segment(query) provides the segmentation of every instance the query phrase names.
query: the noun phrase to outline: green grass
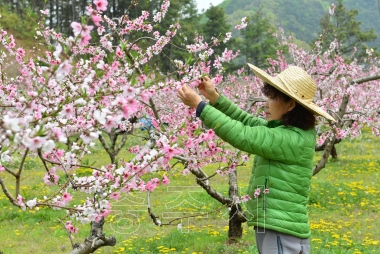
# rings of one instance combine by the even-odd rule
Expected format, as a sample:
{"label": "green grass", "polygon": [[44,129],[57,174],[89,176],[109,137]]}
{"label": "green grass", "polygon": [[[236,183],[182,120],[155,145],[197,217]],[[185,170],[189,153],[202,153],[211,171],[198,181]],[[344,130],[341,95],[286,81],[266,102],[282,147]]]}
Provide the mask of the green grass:
{"label": "green grass", "polygon": [[[183,176],[179,174],[180,167],[170,173],[171,186],[161,186],[151,194],[150,201],[153,212],[165,224],[171,224],[160,227],[154,225],[146,210],[147,198],[146,193],[133,193],[112,204],[114,211],[107,217],[104,232],[107,236],[114,235],[117,239],[117,246],[102,248],[97,253],[257,253],[254,244],[253,230],[244,225],[243,238],[235,245],[226,244],[228,227],[228,210],[209,197],[196,183],[193,176]],[[380,230],[377,226],[380,212],[380,186],[379,182],[380,154],[377,139],[366,133],[357,139],[345,141],[337,145],[338,159],[329,161],[326,168],[313,178],[309,209],[312,232],[312,253],[377,253],[380,245]],[[0,252],[7,253],[68,253],[71,248],[66,232],[57,219],[65,215],[64,211],[44,209],[24,212],[14,207],[0,193]],[[51,191],[40,182],[45,172],[40,171],[38,161],[31,160],[27,162],[22,189],[23,195],[33,197],[46,195]],[[242,194],[247,187],[252,160],[246,166],[239,168],[238,175]],[[228,178],[219,176],[211,179],[213,187],[226,195],[228,191]],[[88,159],[97,158],[97,165],[109,162],[108,155],[97,146],[96,152]],[[89,226],[76,223],[80,230],[73,242],[82,242],[88,234]],[[8,182],[13,179],[3,173],[2,177]],[[80,169],[77,173],[86,174],[86,169]],[[213,168],[205,168],[208,173],[212,172]],[[131,138],[128,142],[135,143],[135,139]],[[179,217],[186,217],[181,220],[174,220]],[[155,173],[158,178],[163,173]],[[85,198],[80,193],[78,199]],[[315,160],[321,155],[317,152]],[[122,156],[127,156],[125,152]]]}

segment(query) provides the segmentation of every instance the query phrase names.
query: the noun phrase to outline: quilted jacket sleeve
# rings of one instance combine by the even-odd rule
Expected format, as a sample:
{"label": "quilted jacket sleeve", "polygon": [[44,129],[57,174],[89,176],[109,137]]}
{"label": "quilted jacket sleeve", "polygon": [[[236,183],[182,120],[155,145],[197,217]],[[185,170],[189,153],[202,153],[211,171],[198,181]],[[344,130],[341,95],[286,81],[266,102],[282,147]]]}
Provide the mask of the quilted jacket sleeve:
{"label": "quilted jacket sleeve", "polygon": [[238,121],[246,125],[252,126],[265,125],[267,124],[267,121],[263,119],[255,117],[251,114],[248,113],[240,108],[226,97],[222,95],[220,95],[219,99],[213,104],[211,105],[214,107],[225,114],[226,115],[230,117],[234,120]]}
{"label": "quilted jacket sleeve", "polygon": [[[297,162],[302,154],[302,150],[305,146],[305,142],[310,142],[313,138],[315,141],[314,130],[306,131],[296,128],[287,128],[282,125],[275,128],[270,128],[266,126],[257,126],[251,125],[249,120],[238,121],[207,104],[200,117],[204,124],[208,127],[213,129],[218,136],[236,148],[251,154],[255,154],[268,159],[280,161],[291,164]],[[237,119],[241,119],[232,114]]]}

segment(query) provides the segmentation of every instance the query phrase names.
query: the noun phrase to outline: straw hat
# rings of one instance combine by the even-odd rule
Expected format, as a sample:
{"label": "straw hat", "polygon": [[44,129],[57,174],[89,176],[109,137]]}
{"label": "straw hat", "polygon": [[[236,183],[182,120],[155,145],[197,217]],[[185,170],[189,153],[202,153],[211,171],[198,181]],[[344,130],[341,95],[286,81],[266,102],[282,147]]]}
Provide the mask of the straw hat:
{"label": "straw hat", "polygon": [[264,71],[257,67],[253,65],[248,63],[248,66],[254,71],[255,75],[265,82],[271,85],[277,89],[295,100],[307,109],[313,113],[317,115],[322,116],[331,121],[336,121],[333,117],[326,112],[314,103],[313,104],[313,99],[316,92],[316,85],[314,81],[310,75],[305,71],[301,68],[297,66],[291,66],[286,69],[280,73],[275,77],[271,76]]}

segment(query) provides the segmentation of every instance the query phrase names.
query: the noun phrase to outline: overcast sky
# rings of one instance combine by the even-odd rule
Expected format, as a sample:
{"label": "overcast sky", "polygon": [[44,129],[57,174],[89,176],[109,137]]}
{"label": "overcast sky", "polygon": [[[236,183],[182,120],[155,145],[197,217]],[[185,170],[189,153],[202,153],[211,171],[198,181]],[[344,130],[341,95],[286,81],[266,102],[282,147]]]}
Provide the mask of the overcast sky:
{"label": "overcast sky", "polygon": [[222,2],[224,1],[222,0],[195,0],[197,4],[197,8],[200,13],[202,9],[203,9],[207,10],[209,7],[211,2],[213,6],[215,6],[221,3]]}

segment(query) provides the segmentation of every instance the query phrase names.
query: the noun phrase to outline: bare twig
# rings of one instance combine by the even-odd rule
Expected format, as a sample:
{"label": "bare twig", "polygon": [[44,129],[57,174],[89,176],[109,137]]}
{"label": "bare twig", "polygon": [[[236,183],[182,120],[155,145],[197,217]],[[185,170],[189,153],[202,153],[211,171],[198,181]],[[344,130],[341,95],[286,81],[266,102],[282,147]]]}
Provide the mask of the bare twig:
{"label": "bare twig", "polygon": [[15,173],[3,165],[2,165],[5,169],[5,171],[9,173],[15,177],[17,177],[16,173]]}
{"label": "bare twig", "polygon": [[16,174],[16,188],[15,186],[16,190],[16,198],[19,195],[21,186],[20,187],[21,181],[21,175],[24,165],[26,158],[29,152],[29,148],[28,147],[25,151],[24,155],[23,155],[19,170],[18,171]]}
{"label": "bare twig", "polygon": [[2,188],[2,190],[3,192],[12,204],[18,207],[20,207],[17,201],[16,200],[10,193],[6,187],[4,182],[2,178],[0,176],[0,184]]}
{"label": "bare twig", "polygon": [[[208,177],[204,171],[203,172],[200,168],[196,168],[194,169],[190,169],[190,172],[197,177],[197,184],[201,186],[209,195],[218,201],[222,204],[227,205],[229,206],[233,204],[233,200],[230,200],[232,199],[226,197],[220,193],[210,186],[208,180],[204,180],[202,179],[207,179]],[[188,161],[185,157],[175,156],[174,158],[182,160],[185,164],[189,162]]]}
{"label": "bare twig", "polygon": [[67,229],[65,223],[61,220],[59,219],[58,221],[63,224],[63,225],[67,232],[69,240],[70,240],[72,248],[74,248],[74,244],[73,239],[71,232]]}

